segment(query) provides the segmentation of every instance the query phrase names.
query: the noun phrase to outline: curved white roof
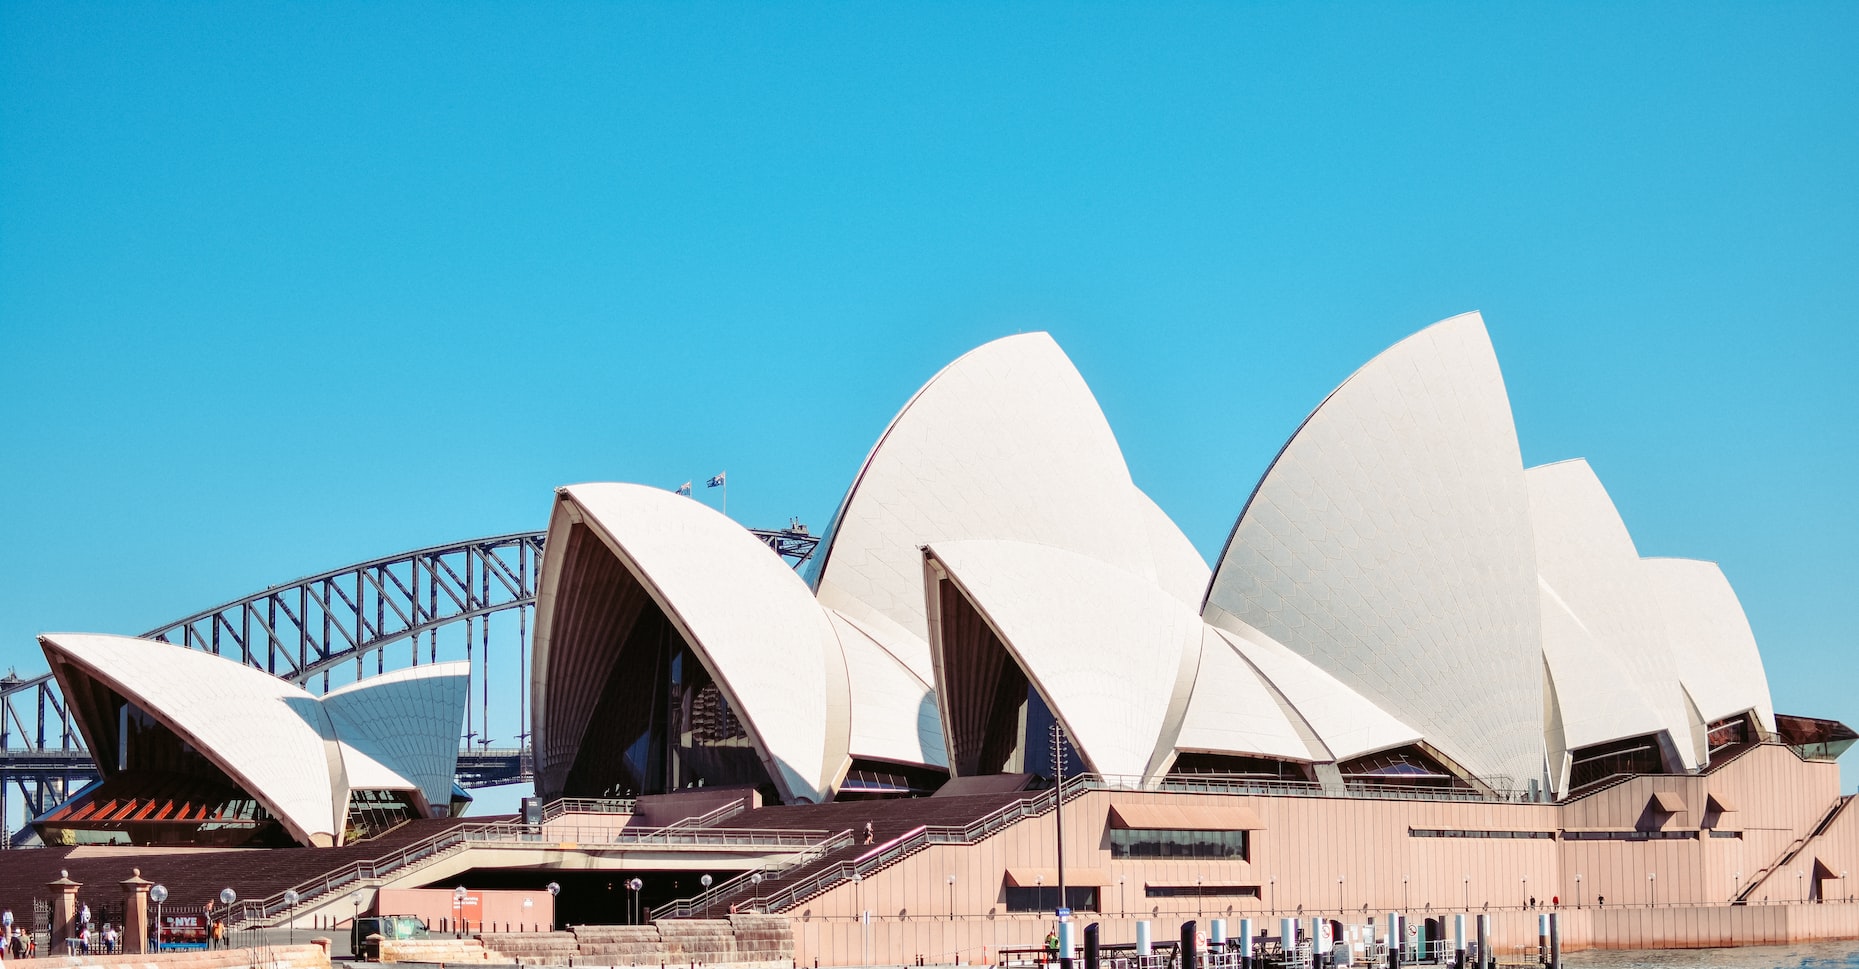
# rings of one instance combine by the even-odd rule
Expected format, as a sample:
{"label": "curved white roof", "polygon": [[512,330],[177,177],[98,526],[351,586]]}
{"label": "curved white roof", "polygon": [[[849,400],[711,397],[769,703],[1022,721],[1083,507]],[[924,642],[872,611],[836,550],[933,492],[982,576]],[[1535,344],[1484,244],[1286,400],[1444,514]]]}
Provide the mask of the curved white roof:
{"label": "curved white roof", "polygon": [[[1669,737],[1684,767],[1697,767],[1701,753],[1693,742],[1694,726],[1681,689],[1653,582],[1608,494],[1586,461],[1572,460],[1531,468],[1526,475],[1536,535],[1535,552],[1545,596],[1543,608],[1547,615],[1564,608],[1567,618],[1544,625],[1543,651],[1556,678],[1556,691],[1570,748],[1647,733],[1643,712],[1649,710]],[[1643,706],[1625,702],[1620,695],[1630,685],[1643,699]]]}
{"label": "curved white roof", "polygon": [[1752,710],[1764,729],[1772,733],[1776,728],[1766,674],[1749,622],[1730,583],[1715,563],[1688,559],[1652,558],[1642,559],[1666,624],[1668,644],[1678,665],[1680,679],[1706,724]]}
{"label": "curved white roof", "polygon": [[[1117,554],[1150,548],[1152,519],[1133,505],[1137,495],[1111,429],[1083,379],[1048,334],[1032,333],[995,340],[960,357],[930,380],[895,417],[862,466],[820,545],[815,585],[821,603],[861,622],[876,614],[903,628],[928,653],[919,547],[937,542],[970,539],[1022,541],[1050,545],[1087,555]],[[1135,555],[1126,565],[1151,579],[1155,569],[1147,556]]]}
{"label": "curved white roof", "polygon": [[1423,739],[1422,734],[1358,694],[1322,668],[1229,614],[1214,612],[1211,624],[1220,637],[1243,657],[1281,697],[1323,750],[1315,750],[1312,759],[1344,761],[1371,753],[1415,743]]}
{"label": "curved white roof", "polygon": [[1009,541],[945,541],[926,548],[986,620],[1068,732],[1071,741],[1092,772],[1133,778],[1147,776],[1167,763],[1156,764],[1158,742],[1170,713],[1184,705],[1198,651],[1202,625],[1189,607],[1145,577],[1132,574],[1093,557],[1048,545]]}
{"label": "curved white roof", "polygon": [[[1260,755],[1298,761],[1328,760],[1328,751],[1272,685],[1214,628],[1203,624],[1198,667],[1184,720],[1172,746],[1179,751]],[[1337,683],[1337,692],[1346,691]]]}
{"label": "curved white roof", "polygon": [[[338,735],[349,789],[412,789],[420,792],[432,808],[442,809],[449,805],[455,780],[462,715],[468,700],[470,664],[449,662],[417,666],[364,679],[324,695],[320,700]],[[375,764],[386,773],[365,769]]]}
{"label": "curved white roof", "polygon": [[[213,654],[149,640],[97,634],[49,633],[39,639],[66,696],[78,695],[72,672],[100,681],[175,732],[265,806],[299,842],[329,844],[341,835],[339,809],[348,792],[331,790],[334,733],[317,698],[279,677]],[[114,724],[90,725],[86,728],[114,730]]]}
{"label": "curved white roof", "polygon": [[[560,488],[557,503],[570,503],[639,581],[700,658],[741,719],[784,799],[821,799],[841,770],[848,748],[846,666],[834,630],[803,581],[749,531],[706,505],[669,492],[635,484],[597,483]],[[545,663],[539,638],[536,665]]]}
{"label": "curved white roof", "polygon": [[1221,626],[1220,611],[1240,620],[1309,660],[1423,735],[1437,749],[1475,774],[1522,784],[1543,774],[1543,734],[1536,712],[1543,708],[1538,606],[1528,502],[1508,398],[1482,319],[1475,313],[1444,320],[1395,345],[1356,372],[1311,413],[1260,481],[1228,541],[1206,600],[1209,622]]}
{"label": "curved white roof", "polygon": [[941,721],[932,687],[865,628],[833,610],[825,610],[844,653],[850,692],[851,715],[849,753],[856,757],[946,768],[948,764]]}
{"label": "curved white roof", "polygon": [[1133,486],[1135,506],[1144,523],[1157,585],[1197,611],[1206,595],[1212,572],[1198,551],[1174,522],[1146,493]]}
{"label": "curved white roof", "polygon": [[1546,730],[1555,789],[1566,792],[1565,753],[1595,744],[1663,731],[1667,726],[1639,686],[1638,678],[1621,665],[1602,639],[1597,638],[1547,582],[1539,582],[1545,663],[1555,686],[1550,725],[1560,724],[1560,734]]}

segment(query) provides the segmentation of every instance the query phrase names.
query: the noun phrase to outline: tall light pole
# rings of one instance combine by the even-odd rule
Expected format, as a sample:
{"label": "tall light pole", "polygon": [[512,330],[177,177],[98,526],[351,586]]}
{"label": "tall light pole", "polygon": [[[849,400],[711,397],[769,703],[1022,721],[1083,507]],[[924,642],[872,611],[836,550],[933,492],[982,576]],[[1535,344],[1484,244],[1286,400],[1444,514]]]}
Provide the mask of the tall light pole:
{"label": "tall light pole", "polygon": [[1403,889],[1403,910],[1405,911],[1411,908],[1410,899],[1409,876],[1404,874],[1402,879]]}
{"label": "tall light pole", "polygon": [[546,889],[550,895],[552,900],[551,921],[548,931],[554,931],[555,920],[554,916],[553,899],[559,896],[561,889],[560,883],[551,882],[546,885]]}
{"label": "tall light pole", "polygon": [[1528,901],[1530,897],[1528,892],[1527,885],[1528,880],[1527,875],[1521,876],[1522,892],[1522,896],[1520,899],[1520,907],[1528,908]]}
{"label": "tall light pole", "polygon": [[465,887],[461,885],[455,887],[453,894],[454,908],[454,914],[453,925],[455,938],[462,937],[460,924],[462,916],[462,907],[468,892]]}
{"label": "tall light pole", "polygon": [[760,905],[759,887],[764,879],[764,875],[759,871],[751,873],[750,879],[754,896],[752,904],[759,910]]}
{"label": "tall light pole", "polygon": [[[1275,875],[1269,877],[1267,891],[1269,896],[1275,897]],[[1268,898],[1268,911],[1275,913],[1275,908]]]}
{"label": "tall light pole", "polygon": [[1797,900],[1801,901],[1805,901],[1803,873],[1797,869],[1796,873],[1797,879]]}
{"label": "tall light pole", "polygon": [[1577,908],[1579,909],[1583,907],[1582,894],[1582,874],[1576,873],[1574,877],[1577,893]]}
{"label": "tall light pole", "polygon": [[1468,913],[1470,911],[1469,900],[1469,874],[1463,877],[1464,901],[1464,907]]}
{"label": "tall light pole", "polygon": [[1648,872],[1649,892],[1649,907],[1656,906],[1656,873]]}
{"label": "tall light pole", "polygon": [[955,874],[949,874],[946,878],[948,889],[948,919],[953,921],[955,904],[953,895],[956,878]]}
{"label": "tall light pole", "polygon": [[1063,828],[1063,817],[1066,753],[1063,726],[1055,719],[1051,727],[1052,760],[1055,776],[1055,828],[1057,867],[1058,896],[1056,908],[1063,909],[1067,906]]}
{"label": "tall light pole", "polygon": [[352,955],[359,958],[360,954],[354,943],[359,943],[358,929],[359,925],[359,907],[364,897],[363,891],[357,889],[349,896],[353,909],[351,926],[352,946]]}
{"label": "tall light pole", "polygon": [[1733,886],[1730,900],[1733,902],[1740,888],[1740,871],[1736,871],[1733,876]]}
{"label": "tall light pole", "polygon": [[635,877],[626,882],[627,887],[632,893],[632,922],[637,925],[642,919],[641,892],[643,885],[642,879]]}
{"label": "tall light pole", "polygon": [[1036,910],[1043,911],[1043,873],[1036,874],[1036,893],[1035,906]]}
{"label": "tall light pole", "polygon": [[1125,889],[1125,885],[1127,876],[1120,875],[1118,879],[1119,893],[1119,901],[1120,917],[1127,917],[1127,907]]}
{"label": "tall light pole", "polygon": [[1345,876],[1340,875],[1337,877],[1338,893],[1338,910],[1340,914],[1344,911],[1344,888]]}
{"label": "tall light pole", "polygon": [[708,891],[713,882],[713,877],[707,873],[700,877],[700,884],[704,890],[704,898],[705,904],[704,908],[705,918],[708,918],[710,906],[710,899],[708,895]]}

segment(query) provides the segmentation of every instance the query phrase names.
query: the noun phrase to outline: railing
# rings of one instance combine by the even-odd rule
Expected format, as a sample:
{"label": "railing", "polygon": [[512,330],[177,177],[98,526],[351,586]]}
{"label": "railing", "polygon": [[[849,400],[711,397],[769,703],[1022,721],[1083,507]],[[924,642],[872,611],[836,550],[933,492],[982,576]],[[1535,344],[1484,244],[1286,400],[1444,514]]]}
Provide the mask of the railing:
{"label": "railing", "polygon": [[637,799],[561,798],[550,802],[542,807],[541,818],[544,823],[566,814],[631,814],[635,812]]}
{"label": "railing", "polygon": [[[227,917],[231,928],[249,928],[260,922],[272,923],[289,913],[345,889],[370,887],[389,877],[429,863],[465,845],[511,845],[534,848],[570,842],[582,847],[806,848],[817,844],[830,833],[816,830],[692,828],[667,827],[616,831],[606,828],[560,828],[546,833],[538,826],[509,822],[491,822],[454,828],[411,844],[389,855],[350,864],[265,898],[237,902]],[[286,904],[287,891],[299,896],[296,905]]]}
{"label": "railing", "polygon": [[812,845],[789,862],[778,867],[763,866],[743,873],[696,896],[677,901],[655,911],[655,916],[662,918],[690,918],[699,910],[708,911],[727,903],[738,896],[758,892],[761,887],[755,876],[760,875],[763,882],[778,876],[780,872],[792,870],[812,863],[830,853],[853,845],[855,840],[852,830],[845,830]]}
{"label": "railing", "polygon": [[716,822],[744,811],[746,807],[744,800],[739,799],[721,805],[702,815],[684,818],[666,825],[666,829],[676,829],[708,826]]}
{"label": "railing", "polygon": [[[847,880],[860,879],[933,844],[974,844],[1024,819],[1044,815],[1058,804],[1055,787],[1030,798],[1017,799],[964,826],[920,826],[854,859],[825,868],[802,880],[789,884],[763,899],[762,905],[768,912],[781,911]],[[1064,797],[1068,802],[1090,791],[1087,785],[1073,785],[1068,780]]]}
{"label": "railing", "polygon": [[1159,779],[1130,775],[1085,774],[1067,780],[1067,787],[1077,786],[1100,790],[1126,790],[1134,792],[1191,793],[1286,797],[1316,797],[1429,801],[1466,801],[1492,803],[1530,803],[1530,791],[1493,787],[1484,789],[1427,787],[1347,781],[1343,790],[1329,790],[1316,783],[1217,775],[1168,775]]}

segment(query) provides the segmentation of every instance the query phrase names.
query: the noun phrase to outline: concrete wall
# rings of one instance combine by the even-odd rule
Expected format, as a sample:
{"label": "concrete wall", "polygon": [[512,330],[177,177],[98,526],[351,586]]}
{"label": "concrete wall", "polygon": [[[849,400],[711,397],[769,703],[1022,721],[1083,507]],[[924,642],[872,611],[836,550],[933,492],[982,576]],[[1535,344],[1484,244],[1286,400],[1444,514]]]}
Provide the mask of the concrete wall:
{"label": "concrete wall", "polygon": [[[1105,941],[1131,941],[1136,918],[1150,918],[1156,939],[1172,938],[1185,919],[1252,916],[1275,932],[1278,915],[1301,911],[1359,925],[1393,910],[1407,912],[1411,921],[1465,911],[1492,913],[1500,951],[1536,942],[1536,915],[1559,898],[1569,948],[1710,945],[1723,937],[1754,941],[1859,937],[1851,905],[1727,907],[1735,877],[1750,879],[1811,830],[1839,798],[1837,766],[1802,762],[1785,748],[1765,745],[1702,777],[1643,777],[1565,805],[1091,792],[1065,806],[1066,861],[1074,886],[1088,871],[1102,874],[1101,914],[1079,913],[1079,921],[1103,920]],[[1005,911],[1007,868],[1055,868],[1054,824],[1051,814],[1019,824],[975,845],[932,845],[854,884],[844,883],[792,910],[799,961],[842,966],[872,960],[980,961],[1003,945],[1038,945],[1052,924],[1050,916]],[[1111,860],[1107,816],[1112,804],[1166,803],[1244,809],[1260,819],[1246,861]],[[1853,808],[1811,844],[1812,857],[1859,889],[1859,808]],[[1145,886],[1181,886],[1192,892],[1198,878],[1202,885],[1259,886],[1259,896],[1146,897]],[[1689,832],[1679,839],[1570,841],[1571,829]],[[1550,838],[1415,837],[1414,830],[1551,832]],[[1677,793],[1686,810],[1664,817],[1646,811],[1655,791]],[[1707,816],[1704,808],[1711,793],[1736,810]],[[1787,871],[1813,869],[1808,849]],[[1837,880],[1824,886],[1828,898],[1841,896]],[[1047,912],[1057,901],[1049,880]],[[1710,829],[1741,834],[1712,838]]]}
{"label": "concrete wall", "polygon": [[6,965],[21,967],[68,967],[75,969],[98,967],[105,969],[151,966],[161,969],[331,969],[327,949],[315,944],[304,944],[172,953],[42,958],[30,960],[7,960]]}
{"label": "concrete wall", "polygon": [[[454,924],[462,919],[470,931],[549,931],[554,925],[554,898],[546,891],[468,889],[463,906],[455,904],[454,891],[449,888],[425,889],[381,889],[376,900],[375,913],[387,915],[415,915],[424,919],[434,932],[451,931]],[[524,900],[531,904],[524,908]]]}

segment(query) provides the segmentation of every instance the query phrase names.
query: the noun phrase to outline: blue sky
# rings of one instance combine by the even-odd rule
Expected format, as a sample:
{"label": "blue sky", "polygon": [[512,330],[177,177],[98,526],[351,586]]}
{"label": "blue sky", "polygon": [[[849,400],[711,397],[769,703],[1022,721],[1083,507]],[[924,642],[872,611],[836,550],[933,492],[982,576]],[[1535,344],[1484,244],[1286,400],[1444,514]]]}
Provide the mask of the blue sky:
{"label": "blue sky", "polygon": [[675,484],[728,469],[731,515],[747,524],[824,523],[876,434],[919,383],[968,347],[1017,330],[1050,329],[1098,393],[1137,478],[1210,558],[1275,450],[1328,390],[1385,346],[1436,319],[1482,309],[1504,366],[1527,462],[1589,457],[1646,553],[1720,561],[1762,642],[1777,708],[1859,722],[1859,512],[1859,231],[1859,6],[1830,4],[1339,5],[0,4],[0,535],[0,667],[42,670],[32,634],[62,628],[132,633],[268,584],[417,545],[543,526],[553,486],[586,479]]}

